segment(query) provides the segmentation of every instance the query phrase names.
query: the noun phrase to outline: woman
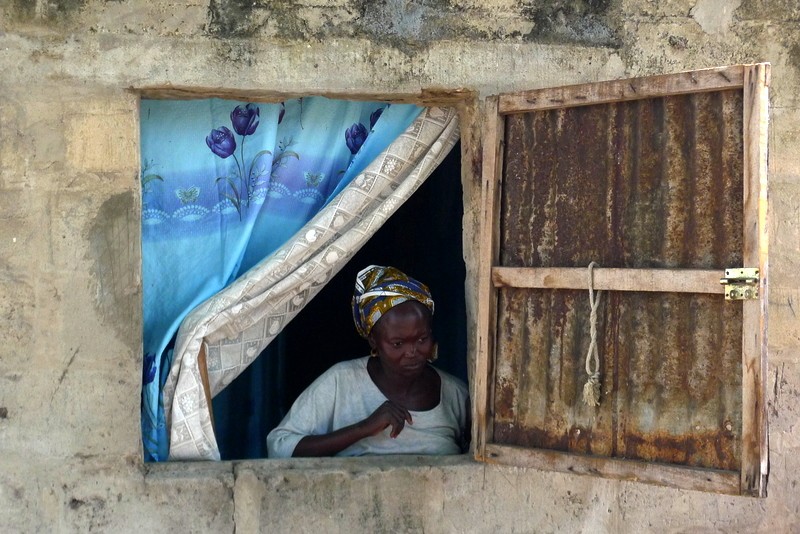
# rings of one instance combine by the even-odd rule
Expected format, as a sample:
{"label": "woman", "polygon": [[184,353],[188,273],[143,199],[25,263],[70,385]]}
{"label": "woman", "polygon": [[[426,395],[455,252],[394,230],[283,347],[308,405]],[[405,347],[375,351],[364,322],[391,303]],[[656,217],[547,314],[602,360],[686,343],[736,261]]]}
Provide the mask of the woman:
{"label": "woman", "polygon": [[372,265],[358,273],[352,302],[355,325],[360,335],[368,340],[372,356],[338,363],[313,382],[298,398],[285,418],[267,437],[269,457],[310,456],[353,456],[373,454],[457,454],[467,450],[469,413],[467,388],[462,381],[429,365],[436,357],[437,346],[432,335],[431,327],[434,304],[427,286],[393,268]]}

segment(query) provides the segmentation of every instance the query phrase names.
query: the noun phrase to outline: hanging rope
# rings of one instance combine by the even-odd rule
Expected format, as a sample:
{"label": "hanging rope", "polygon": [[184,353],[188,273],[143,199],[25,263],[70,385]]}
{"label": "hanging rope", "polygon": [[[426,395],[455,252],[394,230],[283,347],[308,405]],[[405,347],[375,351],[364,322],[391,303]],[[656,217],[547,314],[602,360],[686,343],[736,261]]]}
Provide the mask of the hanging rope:
{"label": "hanging rope", "polygon": [[586,372],[589,377],[583,389],[583,399],[586,405],[591,406],[598,406],[600,402],[600,365],[599,354],[597,346],[597,311],[600,299],[600,291],[597,292],[597,298],[595,298],[595,293],[593,287],[593,268],[597,266],[596,262],[591,262],[588,267],[588,278],[589,298],[591,310],[590,317],[590,343],[585,363],[585,368]]}

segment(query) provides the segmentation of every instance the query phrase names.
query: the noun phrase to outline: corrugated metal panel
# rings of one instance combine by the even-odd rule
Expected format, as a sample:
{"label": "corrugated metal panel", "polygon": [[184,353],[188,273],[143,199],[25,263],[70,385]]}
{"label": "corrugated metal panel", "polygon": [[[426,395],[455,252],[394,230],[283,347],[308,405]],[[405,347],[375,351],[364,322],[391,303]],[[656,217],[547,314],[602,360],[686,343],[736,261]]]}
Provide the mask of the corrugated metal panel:
{"label": "corrugated metal panel", "polygon": [[[501,213],[500,265],[518,267],[585,267],[593,260],[605,267],[716,268],[742,265],[742,91],[723,91],[511,115],[507,116]],[[494,407],[494,442],[734,470],[739,467],[741,423],[741,305],[723,301],[720,296],[652,293],[603,293],[598,328],[603,374],[603,399],[600,408],[587,408],[580,395],[586,378],[583,364],[589,344],[589,291],[504,289],[500,292]]]}

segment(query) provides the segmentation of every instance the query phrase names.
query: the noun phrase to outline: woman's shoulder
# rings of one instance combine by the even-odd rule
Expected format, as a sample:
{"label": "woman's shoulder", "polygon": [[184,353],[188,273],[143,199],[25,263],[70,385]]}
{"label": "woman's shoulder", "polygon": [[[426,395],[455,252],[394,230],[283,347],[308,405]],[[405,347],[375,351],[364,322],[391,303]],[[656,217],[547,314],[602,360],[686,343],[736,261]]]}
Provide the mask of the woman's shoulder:
{"label": "woman's shoulder", "polygon": [[367,361],[369,360],[369,356],[365,356],[357,358],[348,360],[344,360],[336,363],[329,368],[327,372],[345,372],[355,370],[361,370],[366,369]]}
{"label": "woman's shoulder", "polygon": [[315,379],[307,388],[304,393],[314,394],[324,392],[334,392],[343,388],[346,389],[354,387],[354,385],[363,382],[366,371],[366,363],[369,357],[364,357],[351,360],[340,361],[334,364]]}
{"label": "woman's shoulder", "polygon": [[369,356],[341,361],[334,364],[318,378],[322,379],[339,379],[350,376],[358,376],[365,372]]}

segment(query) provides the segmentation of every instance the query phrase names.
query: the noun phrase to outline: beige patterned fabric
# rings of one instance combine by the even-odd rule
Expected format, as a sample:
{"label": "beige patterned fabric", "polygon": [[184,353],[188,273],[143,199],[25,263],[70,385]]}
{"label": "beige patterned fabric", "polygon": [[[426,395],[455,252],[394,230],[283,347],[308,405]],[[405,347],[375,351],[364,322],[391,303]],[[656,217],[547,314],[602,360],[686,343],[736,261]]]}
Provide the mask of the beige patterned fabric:
{"label": "beige patterned fabric", "polygon": [[382,225],[418,188],[454,146],[459,136],[457,113],[453,108],[426,108],[404,133],[396,140],[289,241],[218,294],[201,304],[186,317],[179,330],[171,369],[163,390],[164,408],[170,434],[170,459],[193,460],[220,458],[198,365],[198,354],[205,343],[210,391],[212,397],[234,380]]}

